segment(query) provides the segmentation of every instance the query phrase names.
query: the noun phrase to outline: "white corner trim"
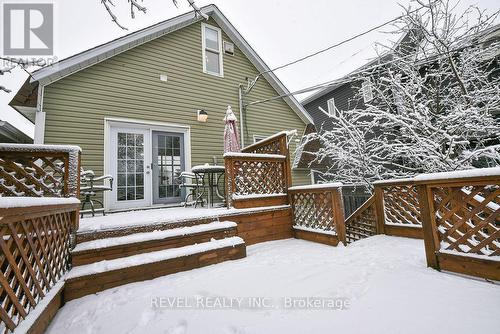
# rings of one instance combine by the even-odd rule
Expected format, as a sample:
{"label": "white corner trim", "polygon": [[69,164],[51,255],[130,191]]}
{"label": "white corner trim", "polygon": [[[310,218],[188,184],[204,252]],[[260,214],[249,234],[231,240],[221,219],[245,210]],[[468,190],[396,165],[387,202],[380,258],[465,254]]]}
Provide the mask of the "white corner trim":
{"label": "white corner trim", "polygon": [[33,142],[35,144],[44,144],[44,140],[45,126],[46,115],[43,111],[43,103],[44,89],[44,85],[39,83],[37,94],[37,105],[35,113],[35,128]]}
{"label": "white corner trim", "polygon": [[[207,74],[219,77],[224,77],[223,62],[222,35],[222,30],[218,27],[210,25],[202,21],[201,25],[202,47],[202,58],[203,72]],[[217,31],[218,35],[218,50],[213,49],[209,49],[209,51],[218,52],[219,60],[220,72],[218,73],[208,71],[206,67],[206,53],[207,49],[206,42],[206,28],[212,29]]]}
{"label": "white corner trim", "polygon": [[46,113],[41,111],[37,111],[35,114],[35,123],[34,140],[34,144],[44,144],[45,121],[46,117]]}

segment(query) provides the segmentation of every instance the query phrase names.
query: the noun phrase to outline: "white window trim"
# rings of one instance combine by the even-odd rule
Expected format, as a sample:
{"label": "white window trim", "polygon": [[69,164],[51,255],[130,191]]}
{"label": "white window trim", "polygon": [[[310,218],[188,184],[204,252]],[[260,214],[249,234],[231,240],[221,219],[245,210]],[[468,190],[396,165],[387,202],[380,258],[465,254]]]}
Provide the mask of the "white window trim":
{"label": "white window trim", "polygon": [[365,103],[370,101],[373,100],[373,86],[371,81],[370,78],[365,78],[362,83],[362,87],[363,99]]}
{"label": "white window trim", "polygon": [[335,99],[333,98],[331,98],[327,100],[327,106],[328,112],[330,115],[334,115],[337,111],[337,109],[335,103]]}
{"label": "white window trim", "polygon": [[269,136],[259,135],[255,135],[254,133],[253,138],[253,143],[257,143],[257,142],[265,139]]}
{"label": "white window trim", "polygon": [[[222,32],[220,28],[201,22],[202,36],[202,59],[203,71],[204,73],[220,77],[224,77],[223,70],[223,49]],[[220,73],[211,72],[206,69],[206,40],[205,35],[206,27],[218,31],[219,46],[219,50],[218,51],[214,49],[208,49],[214,52],[218,52],[219,54]]]}

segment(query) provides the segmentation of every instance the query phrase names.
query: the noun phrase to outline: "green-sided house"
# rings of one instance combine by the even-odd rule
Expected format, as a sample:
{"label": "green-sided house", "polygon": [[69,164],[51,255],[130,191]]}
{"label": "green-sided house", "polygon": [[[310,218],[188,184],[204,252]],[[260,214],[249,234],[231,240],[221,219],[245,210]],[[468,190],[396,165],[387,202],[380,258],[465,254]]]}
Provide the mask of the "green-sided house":
{"label": "green-sided house", "polygon": [[[82,166],[99,174],[111,174],[115,180],[114,190],[105,197],[105,205],[108,210],[150,206],[180,201],[174,194],[172,180],[175,173],[204,163],[222,162],[224,117],[227,106],[231,105],[238,118],[244,146],[283,130],[297,130],[299,136],[312,121],[300,104],[291,96],[269,102],[242,107],[249,102],[286,94],[287,90],[271,71],[262,75],[248,94],[242,97],[241,90],[247,88],[246,78],[253,78],[269,69],[261,59],[216,6],[210,5],[202,8],[202,12],[209,16],[208,20],[189,13],[179,16],[96,47],[39,70],[26,82],[10,104],[35,122],[35,143],[79,145],[82,149]],[[159,177],[156,163],[161,147],[171,162],[165,184],[165,175]],[[292,172],[294,185],[310,183],[310,170],[294,168]],[[199,122],[198,110],[204,110],[208,115],[207,122]],[[292,141],[290,151],[294,153],[296,141]]]}

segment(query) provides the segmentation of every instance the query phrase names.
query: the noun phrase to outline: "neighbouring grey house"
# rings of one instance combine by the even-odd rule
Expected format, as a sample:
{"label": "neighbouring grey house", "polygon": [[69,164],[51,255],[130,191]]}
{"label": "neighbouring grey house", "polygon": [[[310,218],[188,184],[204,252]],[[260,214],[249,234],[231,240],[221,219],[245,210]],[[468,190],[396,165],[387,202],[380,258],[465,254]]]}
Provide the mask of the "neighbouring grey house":
{"label": "neighbouring grey house", "polygon": [[24,144],[33,143],[33,139],[20,130],[8,121],[2,120],[0,118],[0,143],[19,143]]}

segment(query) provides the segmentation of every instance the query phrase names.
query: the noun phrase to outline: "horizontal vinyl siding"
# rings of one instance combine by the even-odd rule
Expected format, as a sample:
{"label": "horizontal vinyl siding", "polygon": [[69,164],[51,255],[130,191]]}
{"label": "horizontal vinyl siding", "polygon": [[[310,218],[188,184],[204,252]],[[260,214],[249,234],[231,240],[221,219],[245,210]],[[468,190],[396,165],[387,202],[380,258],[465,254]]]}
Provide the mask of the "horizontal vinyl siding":
{"label": "horizontal vinyl siding", "polygon": [[328,105],[327,101],[332,98],[334,98],[335,105],[338,110],[349,110],[357,107],[361,108],[363,105],[362,101],[358,101],[357,95],[359,88],[359,83],[346,83],[327,93],[304,105],[304,107],[313,119],[316,129],[326,129],[331,128],[328,123],[332,122],[328,116],[318,108],[320,107],[328,113]]}
{"label": "horizontal vinyl siding", "polygon": [[[254,78],[258,71],[236,46],[234,56],[223,55],[224,77],[222,78],[203,73],[202,66],[201,33],[200,22],[127,51],[62,79],[45,87],[43,105],[46,115],[45,144],[68,144],[79,145],[82,149],[82,167],[103,174],[104,126],[104,117],[125,118],[189,125],[191,129],[192,166],[212,161],[213,155],[222,163],[224,116],[227,105],[231,105],[238,118],[238,85],[245,82],[246,77]],[[252,143],[254,134],[267,136],[282,130],[297,129],[300,135],[306,126],[283,100],[248,107],[246,117],[245,145]],[[248,102],[278,95],[267,81],[260,79],[247,98]],[[305,171],[294,171],[294,184],[302,184],[311,182]],[[197,123],[196,114],[197,109],[205,109],[209,115],[208,123]],[[159,81],[159,74],[167,74],[168,82]],[[295,151],[296,143],[292,141],[291,150]],[[223,33],[223,40],[230,39]],[[212,19],[210,24],[216,25]]]}

